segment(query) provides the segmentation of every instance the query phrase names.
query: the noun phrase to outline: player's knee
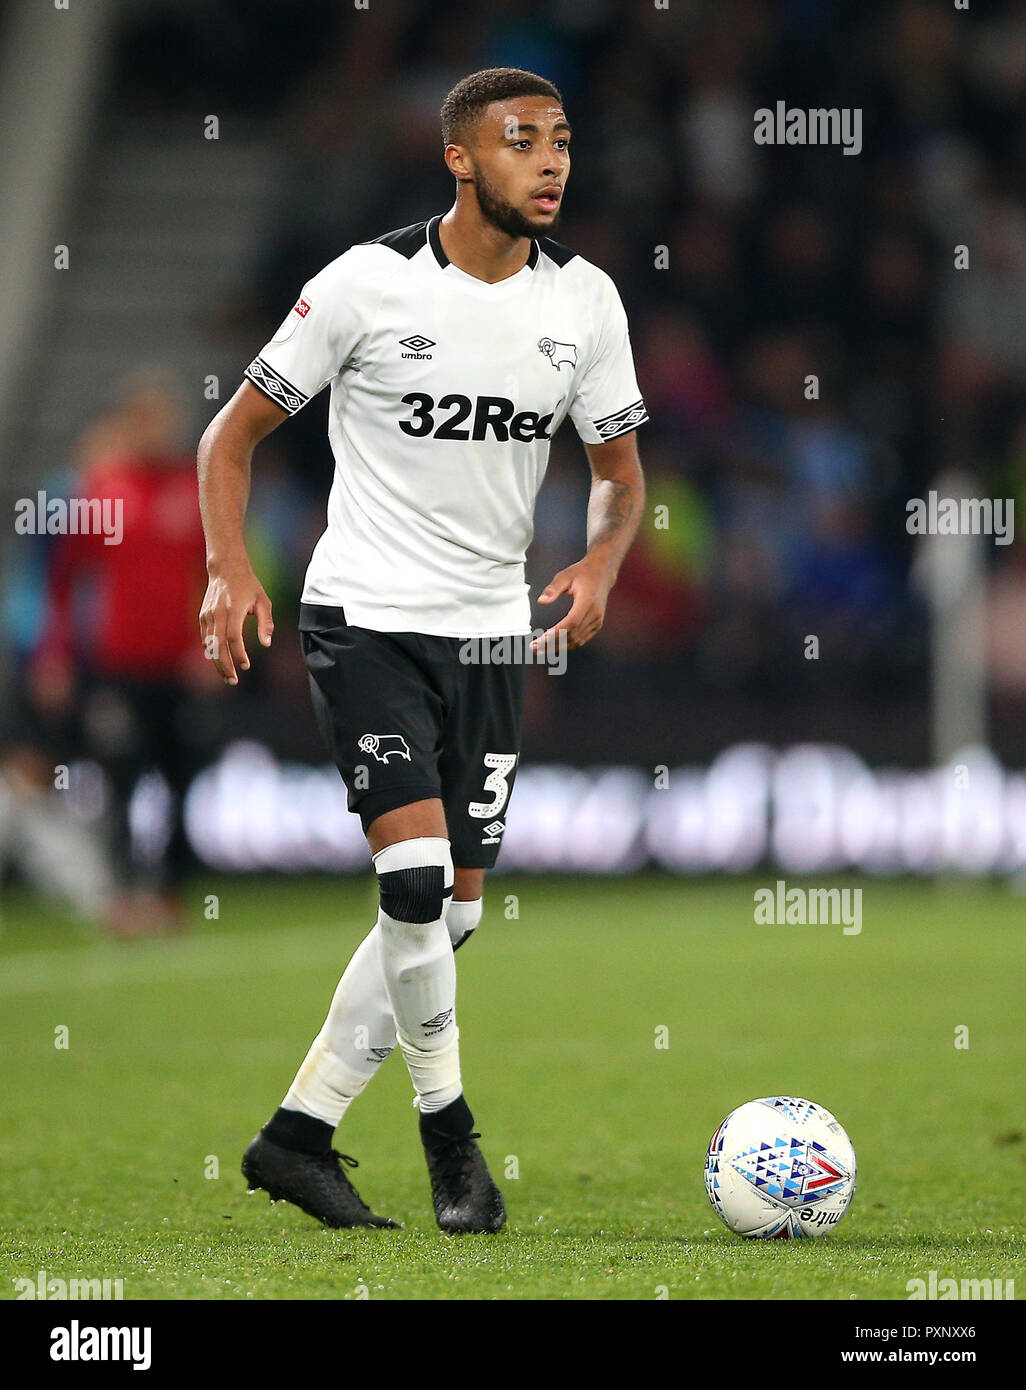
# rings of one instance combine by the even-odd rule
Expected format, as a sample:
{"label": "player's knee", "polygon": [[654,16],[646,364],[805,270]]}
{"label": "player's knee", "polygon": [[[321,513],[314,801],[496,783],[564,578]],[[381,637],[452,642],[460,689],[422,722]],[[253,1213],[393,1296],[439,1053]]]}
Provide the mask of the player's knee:
{"label": "player's knee", "polygon": [[450,901],[446,914],[446,924],[454,951],[464,944],[480,923],[483,911],[483,899],[479,898],[467,901]]}
{"label": "player's knee", "polygon": [[378,876],[381,909],[392,920],[412,924],[425,924],[443,919],[452,890],[453,870],[449,841],[439,837],[421,837],[391,844],[374,855],[374,866]]}
{"label": "player's knee", "polygon": [[414,924],[424,924],[437,921],[443,916],[445,907],[444,874],[441,866],[418,866],[379,873],[381,910],[394,920]]}

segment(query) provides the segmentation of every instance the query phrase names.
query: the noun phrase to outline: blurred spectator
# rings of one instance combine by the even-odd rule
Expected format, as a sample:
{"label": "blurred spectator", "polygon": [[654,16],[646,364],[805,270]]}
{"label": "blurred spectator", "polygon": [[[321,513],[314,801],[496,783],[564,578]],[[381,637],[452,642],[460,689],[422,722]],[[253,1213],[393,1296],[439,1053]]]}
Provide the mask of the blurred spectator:
{"label": "blurred spectator", "polygon": [[[39,719],[52,725],[74,722],[81,755],[99,762],[109,782],[108,846],[122,898],[118,911],[126,931],[174,924],[179,908],[174,896],[192,859],[183,825],[182,796],[209,749],[203,745],[210,732],[206,706],[220,686],[199,642],[197,616],[204,585],[204,547],[196,494],[194,460],[182,440],[183,406],[179,384],[167,373],[144,369],[121,384],[113,409],[87,432],[83,441],[84,466],[69,490],[72,497],[100,501],[104,517],[121,518],[117,530],[61,535],[51,550],[47,580],[49,618],[30,668],[28,695]],[[163,785],[151,783],[150,808],[166,805],[146,825],[146,803],[138,801],[141,777],[157,771]]]}

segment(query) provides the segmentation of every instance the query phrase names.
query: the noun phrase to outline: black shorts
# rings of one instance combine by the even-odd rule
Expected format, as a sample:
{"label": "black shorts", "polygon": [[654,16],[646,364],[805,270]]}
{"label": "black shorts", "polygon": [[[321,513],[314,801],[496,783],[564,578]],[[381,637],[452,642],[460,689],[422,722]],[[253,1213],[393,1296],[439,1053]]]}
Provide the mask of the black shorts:
{"label": "black shorts", "polygon": [[459,659],[464,639],[404,632],[384,633],[348,624],[341,608],[301,604],[299,636],[310,676],[316,719],[348,790],[348,809],[360,814],[364,830],[383,813],[425,798],[440,798],[443,804],[455,866],[491,869],[498,855],[520,750],[526,675],[525,663],[467,664]]}

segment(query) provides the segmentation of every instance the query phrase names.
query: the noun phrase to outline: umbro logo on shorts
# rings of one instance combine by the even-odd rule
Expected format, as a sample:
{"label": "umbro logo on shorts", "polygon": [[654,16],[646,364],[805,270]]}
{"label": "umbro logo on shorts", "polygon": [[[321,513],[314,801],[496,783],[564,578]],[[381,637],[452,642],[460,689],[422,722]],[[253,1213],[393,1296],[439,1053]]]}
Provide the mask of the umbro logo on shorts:
{"label": "umbro logo on shorts", "polygon": [[505,828],[503,820],[497,820],[484,827],[484,836],[481,843],[486,844],[498,843],[501,835]]}
{"label": "umbro logo on shorts", "polygon": [[369,753],[377,760],[387,765],[390,756],[402,757],[411,762],[411,755],[409,747],[404,737],[396,734],[365,734],[358,739],[358,747],[365,753]]}

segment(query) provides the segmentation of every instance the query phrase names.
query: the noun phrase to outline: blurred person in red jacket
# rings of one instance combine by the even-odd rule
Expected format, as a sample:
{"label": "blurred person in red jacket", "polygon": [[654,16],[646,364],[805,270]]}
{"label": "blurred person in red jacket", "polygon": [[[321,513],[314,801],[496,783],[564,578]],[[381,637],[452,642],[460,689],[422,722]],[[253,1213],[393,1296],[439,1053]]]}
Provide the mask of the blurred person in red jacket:
{"label": "blurred person in red jacket", "polygon": [[[183,801],[188,784],[201,762],[205,695],[215,698],[219,683],[195,642],[195,611],[204,589],[204,546],[193,461],[183,450],[186,415],[181,387],[169,373],[145,368],[122,381],[114,408],[82,435],[82,469],[71,490],[72,505],[53,523],[61,532],[52,548],[47,585],[50,612],[43,640],[31,668],[33,701],[53,714],[55,704],[78,714],[81,752],[103,766],[109,784],[109,842],[122,892],[111,926],[126,933],[176,926],[180,909],[177,893],[192,859],[184,828]],[[141,776],[157,770],[171,796],[165,814],[131,823],[130,808]]]}

